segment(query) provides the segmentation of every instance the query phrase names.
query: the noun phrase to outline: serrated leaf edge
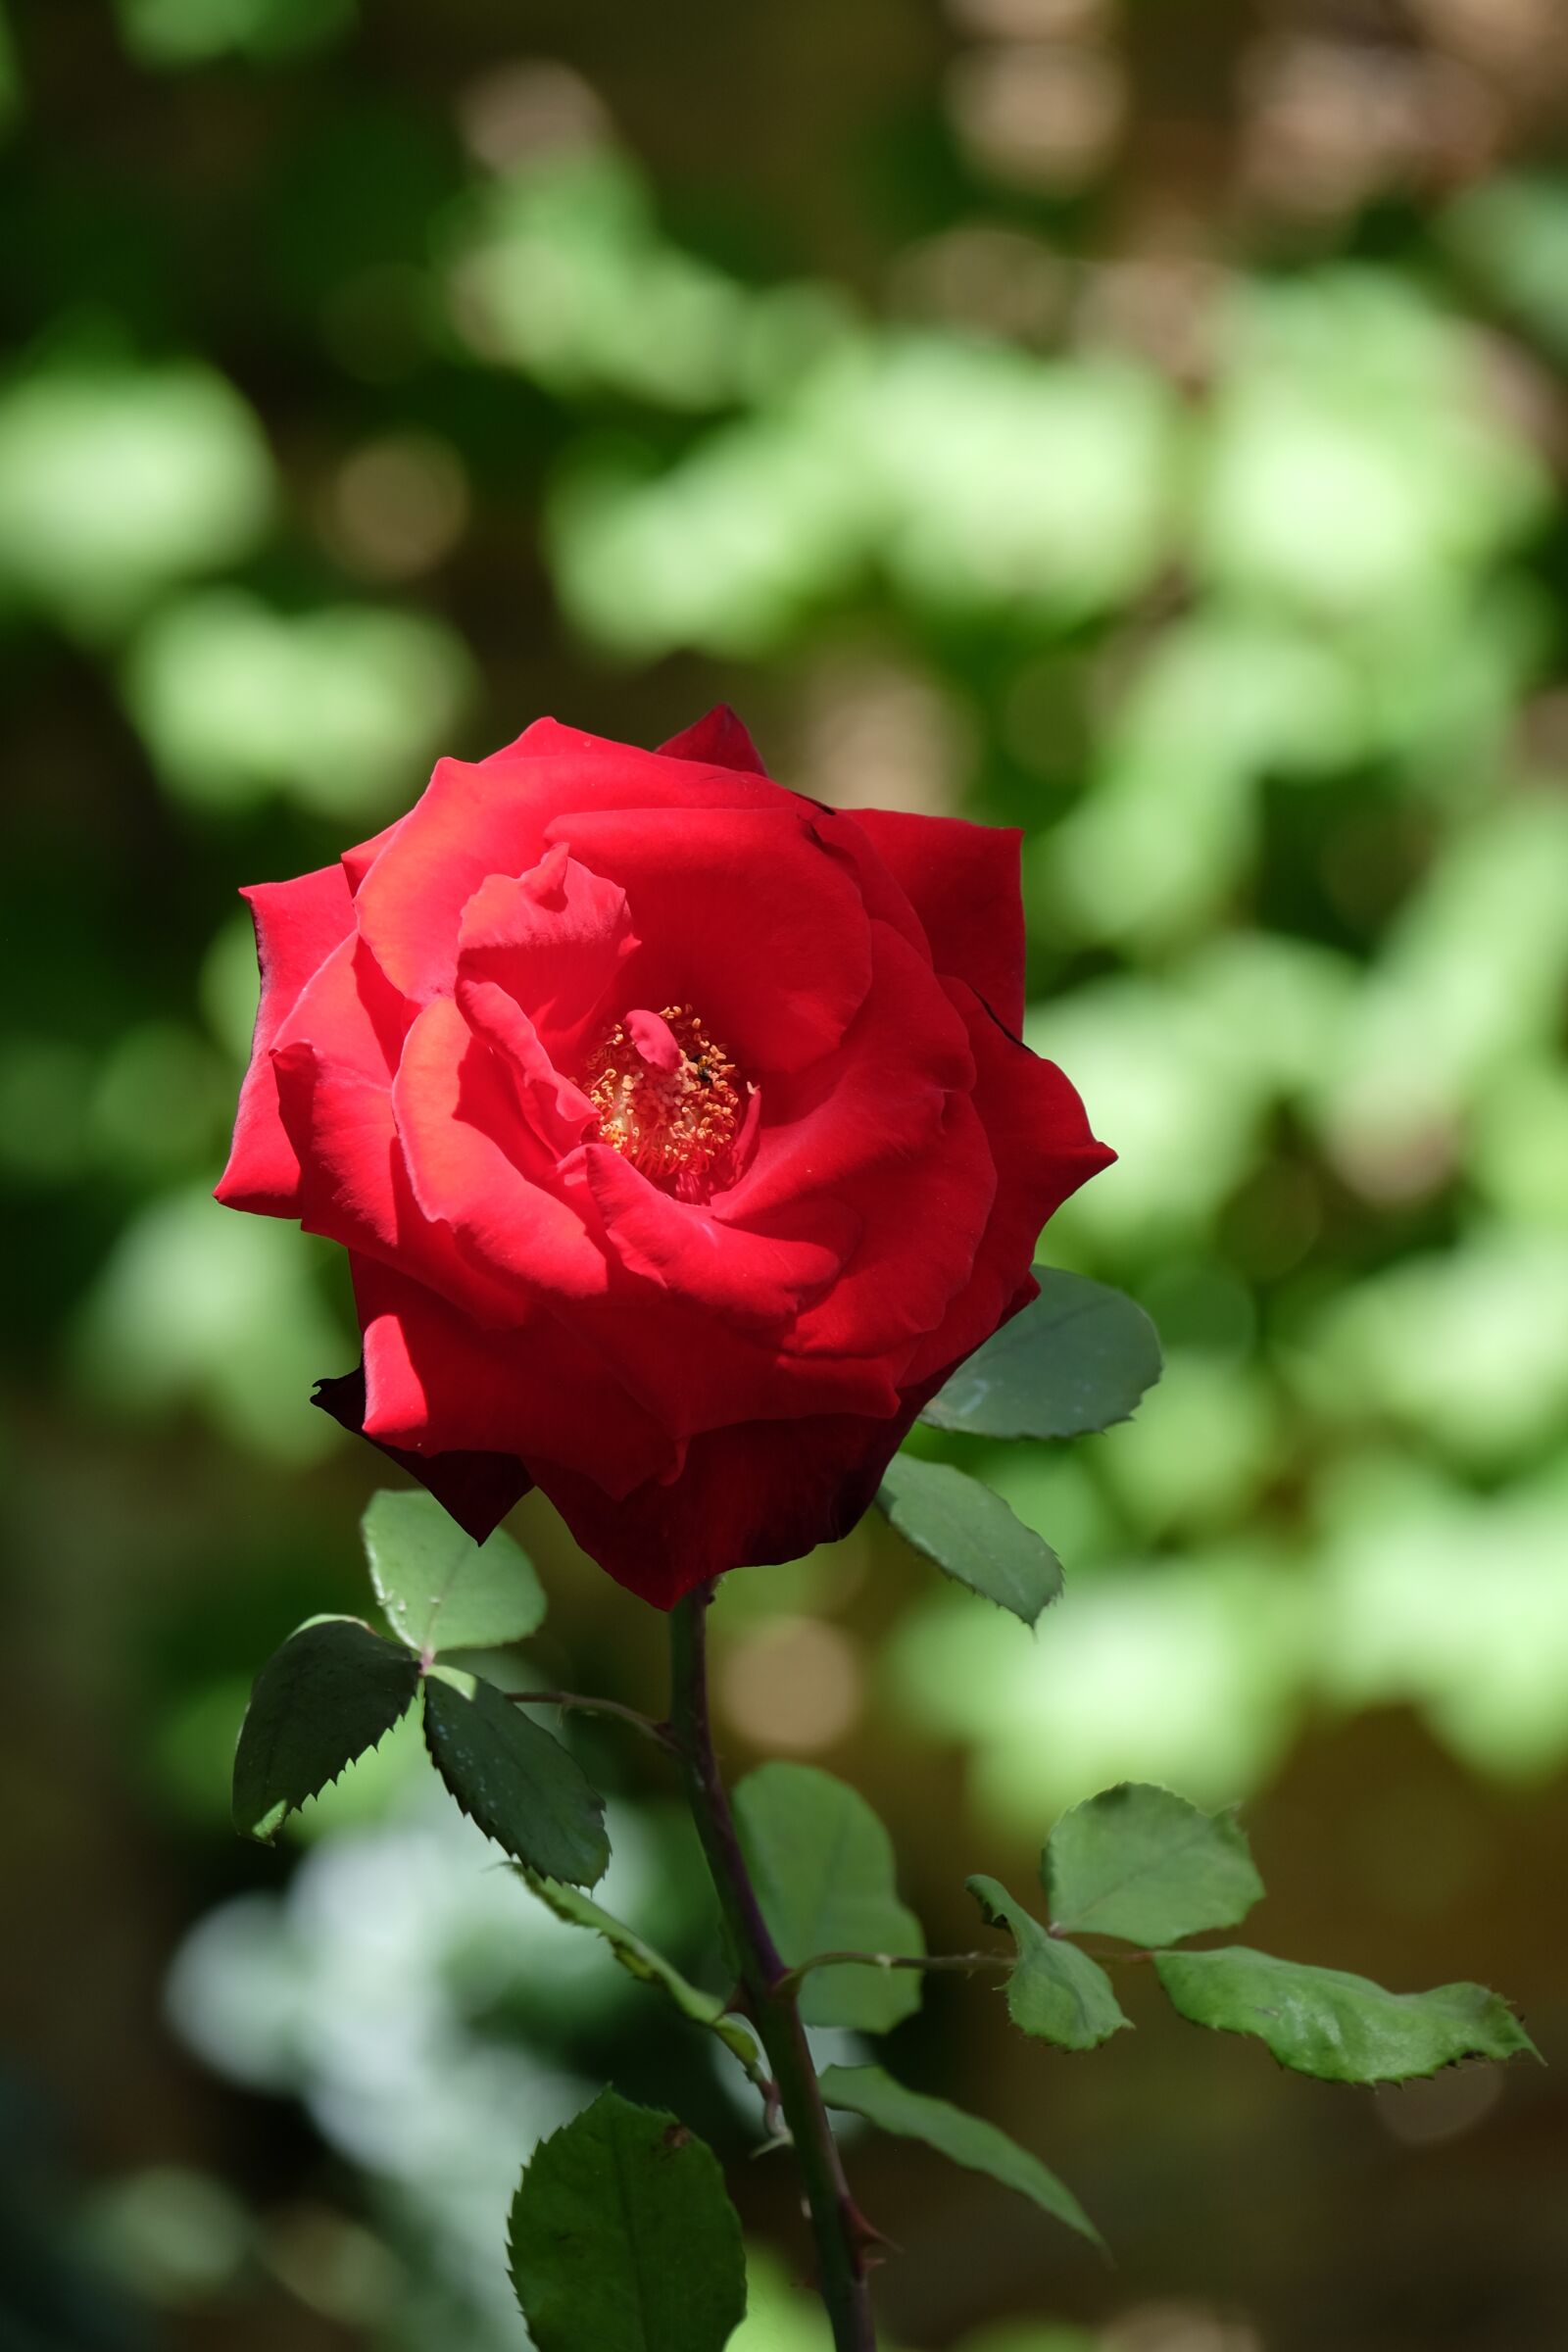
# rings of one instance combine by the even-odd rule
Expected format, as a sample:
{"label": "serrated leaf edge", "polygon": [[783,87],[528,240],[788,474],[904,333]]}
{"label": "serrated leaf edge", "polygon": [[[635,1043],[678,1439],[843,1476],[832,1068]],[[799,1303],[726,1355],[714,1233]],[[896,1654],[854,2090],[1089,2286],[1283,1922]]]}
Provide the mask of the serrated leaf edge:
{"label": "serrated leaf edge", "polygon": [[[1022,1950],[1016,1934],[1004,1916],[999,1914],[980,1890],[980,1882],[990,1879],[991,1873],[975,1873],[966,1878],[964,1886],[978,1903],[984,1924],[1012,1940],[1015,1957],[1004,1978],[1003,1988],[1007,1998],[1009,2018],[1026,2039],[1047,2041],[1069,2057],[1084,2056],[1104,2045],[1117,2031],[1135,2030],[1134,2023],[1122,2010],[1111,1980],[1103,1969],[1117,2011],[1117,2022],[1096,2040],[1076,2045],[1057,2040],[1053,2036],[1031,2032],[1018,2023],[1011,2007],[1012,1982],[1022,1964]],[[1065,1936],[1053,1936],[1052,1930],[1036,1921],[1044,1936],[1080,1951],[1075,1939]],[[1089,1954],[1080,1952],[1080,1956],[1098,1968],[1100,1964]],[[1081,2007],[1081,1998],[1069,1984],[1068,1988]],[[1015,1908],[1033,1919],[1020,1902]]]}
{"label": "serrated leaf edge", "polygon": [[[236,1835],[245,1840],[273,1849],[289,1821],[303,1813],[305,1806],[318,1801],[326,1790],[336,1787],[350,1768],[380,1749],[386,1739],[406,1721],[413,1707],[422,1700],[423,1672],[420,1668],[406,1704],[375,1739],[347,1757],[332,1774],[297,1803],[285,1799],[270,1830],[243,1827],[234,1816],[231,1796],[230,1819]],[[319,1612],[300,1622],[270,1655],[258,1672],[256,1682],[292,1640],[318,1625],[334,1623],[354,1624],[390,1647],[395,1646],[366,1620],[343,1612]],[[236,1739],[235,1765],[250,1710],[249,1700]]]}
{"label": "serrated leaf edge", "polygon": [[[484,1838],[515,1865],[519,1858],[479,1820],[448,1778],[430,1744],[428,1710],[426,1706],[421,1723],[426,1753],[443,1787],[460,1811]],[[445,1680],[455,1673],[468,1670],[442,1666],[438,1660],[420,1660],[420,1685],[422,1696],[426,1685],[434,1674]],[[585,1883],[583,1890],[587,1892],[600,1883],[609,1867],[610,1845],[608,1832],[604,1832],[605,1856],[594,1879]],[[568,1748],[542,1725],[535,1725],[537,1730],[556,1742],[572,1763],[576,1763]],[[605,1801],[601,1792],[586,1783],[598,1800],[600,1825],[604,1831]],[[476,1683],[488,1682],[488,1678],[470,1674],[467,1679]],[[490,1683],[489,1688],[499,1690],[499,1686]]]}
{"label": "serrated leaf edge", "polygon": [[724,2181],[723,2170],[711,2145],[666,2108],[646,2106],[643,2102],[626,2099],[608,2083],[581,2110],[536,2143],[521,2170],[508,2209],[506,2240],[509,2282],[525,2325],[531,2327],[517,2275],[516,2219],[530,2170],[542,2151],[580,2125],[606,2100],[652,2116],[663,2125],[666,2140],[678,2134],[677,2144],[694,2143],[706,2152],[717,2177],[720,2197],[735,2221],[735,2245],[739,2263],[740,2312],[735,2325],[740,2326],[749,2308],[749,2281],[742,2226]]}
{"label": "serrated leaf edge", "polygon": [[[1250,1841],[1240,1823],[1241,1805],[1237,1801],[1206,1814],[1191,1800],[1162,1783],[1122,1781],[1084,1799],[1059,1817],[1042,1846],[1040,1876],[1049,1908],[1054,1904],[1048,1866],[1052,1840],[1064,1821],[1088,1810],[1106,1796],[1138,1788],[1154,1789],[1188,1807],[1203,1827],[1228,1822],[1242,1841],[1259,1891],[1234,1917],[1188,1930],[1182,1936],[1170,1938],[1164,1948],[1176,1948],[1197,1936],[1216,1933],[1239,1925],[1267,1893],[1251,1853]],[[1053,1915],[1050,1933],[1075,1937],[1085,1933],[1102,1934],[1116,1940],[1136,1945],[1140,1940],[1110,1929],[1097,1928],[1092,1921],[1060,1921]],[[1131,1873],[1104,1892],[1115,1894],[1139,1873]],[[1192,1838],[1171,1848],[1175,1855],[1185,1851]]]}
{"label": "serrated leaf edge", "polygon": [[[540,1586],[542,1599],[546,1604],[532,1629],[495,1643],[479,1644],[461,1642],[448,1645],[438,1641],[420,1643],[405,1629],[381,1583],[367,1531],[367,1522],[375,1503],[385,1494],[418,1496],[418,1489],[380,1488],[368,1498],[358,1524],[368,1577],[378,1607],[394,1638],[419,1661],[422,1672],[445,1655],[474,1649],[505,1648],[532,1639],[548,1612],[548,1599]],[[429,1604],[437,1620],[466,1558],[460,1551],[438,1595],[431,1596]],[[530,1555],[504,1529],[492,1530],[511,1544],[539,1584],[538,1574]]]}
{"label": "serrated leaf edge", "polygon": [[[1058,1583],[1031,1618],[986,1592],[954,1569],[940,1554],[898,1519],[898,1505],[884,1480],[872,1500],[900,1540],[961,1589],[1013,1618],[1034,1634],[1045,1611],[1064,1596],[1066,1571],[1054,1546],[1015,1512],[1005,1496],[985,1481],[952,1464],[943,1464],[983,1489],[995,1498],[1022,1530],[1040,1544],[1056,1569]],[[920,1461],[923,1457],[912,1455],[904,1458]]]}
{"label": "serrated leaf edge", "polygon": [[[1454,1984],[1428,1988],[1429,1994],[1462,1987],[1482,1991],[1505,2010],[1521,2035],[1523,2047],[1497,2059],[1479,2051],[1465,2051],[1426,2069],[1416,2069],[1405,2075],[1348,2079],[1324,2075],[1280,2058],[1259,2033],[1242,2026],[1229,2026],[1192,2017],[1179,2007],[1167,1988],[1159,1963],[1163,1957],[1188,1958],[1195,1956],[1184,1947],[1174,1945],[1152,1950],[1156,1977],[1174,2013],[1185,2023],[1204,2032],[1235,2035],[1259,2042],[1279,2071],[1348,2090],[1397,2087],[1416,2081],[1430,2081],[1458,2068],[1474,2065],[1506,2065],[1516,2057],[1533,2056],[1542,2066],[1547,2063],[1526,2029],[1516,2004],[1507,1996],[1468,1980],[1454,1981]],[[1428,1997],[1394,1994],[1374,1980],[1362,1980],[1391,1999]],[[1287,1966],[1312,1967],[1318,1964],[1285,1962]],[[1329,1974],[1343,1975],[1355,1973],[1330,1969]],[[1217,1950],[1251,1948],[1223,1946]]]}

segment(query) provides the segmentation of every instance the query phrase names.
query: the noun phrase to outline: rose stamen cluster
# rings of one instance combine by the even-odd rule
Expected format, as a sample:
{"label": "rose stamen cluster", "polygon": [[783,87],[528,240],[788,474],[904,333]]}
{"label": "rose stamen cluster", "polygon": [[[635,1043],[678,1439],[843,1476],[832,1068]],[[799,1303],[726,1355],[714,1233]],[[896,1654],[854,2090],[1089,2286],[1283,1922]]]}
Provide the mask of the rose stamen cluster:
{"label": "rose stamen cluster", "polygon": [[952,819],[823,808],[769,779],[738,719],[720,710],[653,754],[544,720],[481,762],[443,760],[411,812],[319,872],[252,889],[264,992],[221,1200],[299,1222],[348,1249],[365,1353],[360,1371],[320,1383],[317,1402],[405,1465],[479,1539],[536,1484],[591,1557],[660,1607],[725,1569],[796,1557],[855,1523],[920,1407],[958,1363],[1035,1294],[1030,1268],[1042,1224],[1107,1158],[1066,1078],[1020,1043],[1024,967],[1018,834]]}
{"label": "rose stamen cluster", "polygon": [[590,1057],[582,1085],[599,1111],[598,1135],[656,1184],[690,1201],[709,1198],[720,1171],[735,1173],[746,1106],[731,1059],[710,1038],[691,1004],[669,1004],[659,1014],[640,1008],[613,1022]]}

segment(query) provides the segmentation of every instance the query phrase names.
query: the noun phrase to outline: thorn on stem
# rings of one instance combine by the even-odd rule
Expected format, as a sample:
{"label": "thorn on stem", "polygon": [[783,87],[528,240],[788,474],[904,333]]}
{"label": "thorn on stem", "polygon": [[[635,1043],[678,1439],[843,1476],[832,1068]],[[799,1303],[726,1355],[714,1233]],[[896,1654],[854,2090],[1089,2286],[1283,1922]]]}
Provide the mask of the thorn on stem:
{"label": "thorn on stem", "polygon": [[904,2249],[872,2223],[852,2200],[843,2208],[846,2230],[858,2254],[865,2260],[879,2262],[885,2260],[884,2251],[901,2254]]}

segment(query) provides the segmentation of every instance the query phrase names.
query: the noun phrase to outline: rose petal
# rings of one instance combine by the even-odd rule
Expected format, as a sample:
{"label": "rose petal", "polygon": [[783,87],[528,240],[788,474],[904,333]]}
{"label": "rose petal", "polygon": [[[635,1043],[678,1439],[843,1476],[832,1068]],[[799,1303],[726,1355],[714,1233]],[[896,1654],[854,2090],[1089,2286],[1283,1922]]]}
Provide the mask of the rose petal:
{"label": "rose petal", "polygon": [[824,1415],[783,1423],[750,1422],[693,1439],[681,1473],[669,1483],[649,1482],[613,1503],[593,1484],[543,1460],[534,1465],[537,1482],[557,1507],[580,1546],[618,1582],[664,1611],[689,1591],[734,1566],[783,1563],[849,1532],[866,1510],[897,1448],[933,1387],[909,1392],[895,1418],[875,1422],[852,1415]]}
{"label": "rose petal", "polygon": [[949,1097],[942,1130],[925,1153],[876,1166],[844,1188],[843,1200],[861,1213],[863,1239],[832,1289],[796,1324],[789,1346],[801,1355],[872,1355],[896,1352],[895,1373],[902,1386],[915,1346],[943,1323],[950,1307],[973,1280],[976,1256],[988,1229],[998,1182],[988,1132],[968,1095]]}
{"label": "rose petal", "polygon": [[353,932],[324,959],[276,1029],[272,1044],[273,1057],[299,1043],[340,1067],[352,1069],[383,1086],[390,1085],[413,1010],[392,989]]}
{"label": "rose petal", "polygon": [[859,894],[843,865],[813,837],[808,813],[781,794],[782,808],[574,811],[551,820],[550,837],[569,842],[577,859],[623,887],[642,948],[627,966],[626,987],[640,1004],[691,1003],[707,1029],[748,1075],[799,1068],[834,1048],[866,995],[871,975],[870,930]]}
{"label": "rose petal", "polygon": [[413,1195],[396,1129],[390,1089],[362,1072],[325,1060],[299,1040],[278,1053],[275,1063],[282,1115],[302,1162],[301,1198],[295,1209],[304,1229],[404,1269],[486,1325],[515,1321],[523,1301],[515,1281],[506,1282],[457,1249],[449,1228],[426,1219]]}
{"label": "rose petal", "polygon": [[1056,1208],[1084,1183],[1114,1160],[1116,1154],[1094,1137],[1081,1099],[1062,1072],[1012,1038],[975,994],[960,981],[951,981],[948,990],[967,1020],[978,1066],[974,1102],[986,1132],[998,1174],[997,1199],[976,1255],[973,1281],[906,1366],[906,1378],[917,1378],[967,1355],[993,1333],[1029,1274],[1041,1231]]}
{"label": "rose petal", "polygon": [[502,759],[517,756],[533,758],[582,756],[599,757],[621,748],[610,740],[545,715],[531,721],[514,741],[492,757]]}
{"label": "rose petal", "polygon": [[720,1224],[705,1205],[680,1201],[662,1192],[616,1152],[602,1144],[588,1144],[580,1160],[609,1244],[626,1270],[746,1328],[778,1333],[835,1282],[860,1236],[860,1217],[836,1201],[815,1201],[784,1221],[791,1230],[759,1231]]}
{"label": "rose petal", "polygon": [[956,819],[870,808],[842,813],[867,837],[909,899],[925,930],[937,971],[965,981],[1015,1034],[1021,1027],[1024,1007],[1025,938],[1019,877],[1020,831]]}
{"label": "rose petal", "polygon": [[971,1089],[975,1068],[966,1025],[931,970],[923,945],[917,951],[886,924],[870,925],[873,964],[872,987],[836,1049],[797,1074],[772,1078],[761,1100],[757,1143],[742,1178],[711,1204],[718,1218],[748,1223],[818,1191],[842,1185],[858,1171],[923,1151],[941,1131],[949,1093]]}
{"label": "rose petal", "polygon": [[391,1099],[414,1197],[425,1218],[450,1226],[463,1252],[502,1282],[519,1284],[525,1297],[582,1298],[604,1293],[609,1277],[606,1261],[577,1209],[547,1187],[554,1181],[554,1163],[524,1123],[491,1048],[471,1031],[455,1002],[441,997],[424,1007],[410,1032]]}
{"label": "rose petal", "polygon": [[541,860],[521,876],[494,872],[482,883],[463,910],[459,936],[458,983],[466,977],[500,984],[514,997],[554,1054],[575,1054],[624,960],[638,946],[623,890],[571,858],[564,842],[549,849]]}
{"label": "rose petal", "polygon": [[270,1050],[275,1034],[312,977],[353,927],[353,903],[341,866],[333,865],[282,883],[259,884],[242,892],[252,912],[261,973],[261,994],[249,1065],[240,1096],[230,1155],[215,1196],[225,1205],[258,1213],[292,1216],[298,1213],[300,1166],[281,1117]]}
{"label": "rose petal", "polygon": [[932,961],[930,942],[918,915],[902,884],[897,880],[866,832],[852,817],[834,808],[814,809],[813,828],[831,854],[839,858],[855,879],[869,916],[898,932],[916,952],[928,967]]}
{"label": "rose petal", "polygon": [[709,769],[538,721],[515,745],[477,763],[440,760],[426,789],[366,875],[358,901],[360,928],[384,971],[404,996],[418,1004],[453,985],[461,911],[489,874],[518,875],[538,862],[546,847],[547,820],[572,808],[799,807],[793,796],[763,779],[717,767]]}
{"label": "rose petal", "polygon": [[357,900],[358,926],[378,964],[403,995],[417,1004],[452,987],[456,972],[462,909],[489,873],[519,873],[537,862],[540,853],[541,803],[532,788],[533,764],[493,759],[477,765],[446,759],[438,762],[427,788],[363,880]]}
{"label": "rose petal", "polygon": [[[380,1452],[423,1485],[475,1543],[482,1543],[534,1483],[523,1464],[511,1455],[464,1450],[421,1455],[370,1439]],[[312,1400],[353,1434],[362,1436],[367,1394],[364,1367],[354,1373],[317,1381]]]}
{"label": "rose petal", "polygon": [[381,853],[397,835],[405,819],[398,818],[365,843],[352,847],[342,853],[340,860],[352,893],[357,894],[369,870]]}
{"label": "rose petal", "polygon": [[693,724],[658,747],[662,756],[704,764],[764,775],[768,772],[746,727],[728,705],[720,704],[713,707]]}
{"label": "rose petal", "polygon": [[544,1309],[515,1329],[482,1331],[416,1282],[372,1261],[354,1260],[355,1292],[364,1333],[367,1395],[364,1435],[420,1455],[462,1450],[552,1458],[615,1496],[673,1468],[679,1453],[668,1433],[611,1377],[604,1363]]}
{"label": "rose petal", "polygon": [[746,1419],[790,1419],[830,1412],[850,1412],[877,1419],[892,1415],[899,1407],[899,1388],[886,1359],[793,1355],[774,1336],[748,1331],[678,1295],[624,1273],[616,1264],[611,1291],[602,1298],[572,1303],[572,1328],[604,1357],[612,1372],[677,1440]]}
{"label": "rose petal", "polygon": [[684,1056],[673,1032],[664,1018],[647,1008],[633,1008],[625,1014],[623,1026],[632,1045],[645,1067],[664,1077],[672,1076],[681,1066]]}
{"label": "rose petal", "polygon": [[544,1150],[555,1160],[574,1150],[599,1119],[597,1105],[582,1090],[557,1070],[530,1020],[505,989],[490,982],[472,982],[459,976],[457,1003],[471,1031],[495,1050],[512,1082],[522,1116]]}

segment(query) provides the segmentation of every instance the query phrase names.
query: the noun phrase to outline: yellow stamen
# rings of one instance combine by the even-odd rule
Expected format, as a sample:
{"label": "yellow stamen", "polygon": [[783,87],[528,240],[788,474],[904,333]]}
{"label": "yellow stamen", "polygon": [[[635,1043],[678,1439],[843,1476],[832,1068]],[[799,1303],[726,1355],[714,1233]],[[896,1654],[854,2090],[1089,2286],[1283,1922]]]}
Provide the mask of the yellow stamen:
{"label": "yellow stamen", "polygon": [[710,1173],[732,1149],[741,1127],[745,1101],[735,1082],[735,1065],[708,1034],[691,1004],[663,1006],[661,1017],[674,1038],[681,1058],[667,1073],[649,1066],[622,1021],[614,1022],[592,1053],[581,1083],[599,1112],[598,1140],[617,1151],[648,1178],[687,1199],[702,1196]]}

